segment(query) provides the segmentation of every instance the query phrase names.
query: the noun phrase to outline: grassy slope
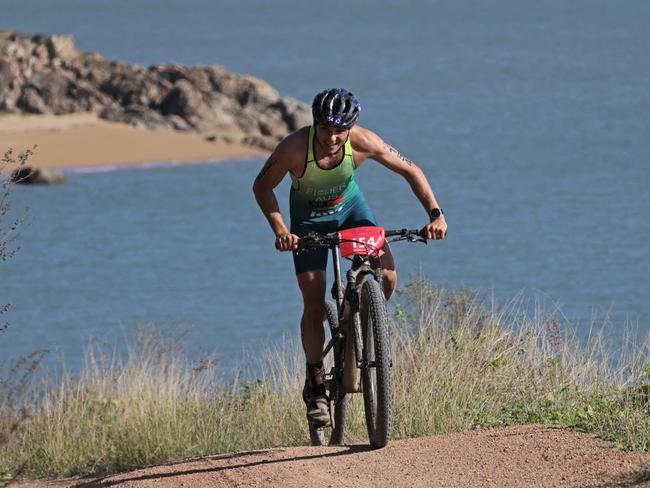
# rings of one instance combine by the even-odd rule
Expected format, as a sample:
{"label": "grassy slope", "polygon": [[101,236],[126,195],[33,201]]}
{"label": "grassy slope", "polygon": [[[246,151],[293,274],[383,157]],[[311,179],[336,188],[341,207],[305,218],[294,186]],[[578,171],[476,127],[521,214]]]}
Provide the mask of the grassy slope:
{"label": "grassy slope", "polygon": [[[538,310],[531,312],[518,301],[496,310],[465,291],[448,292],[421,281],[408,284],[392,323],[394,409],[393,438],[420,436],[489,426],[534,423],[556,423],[597,433],[626,449],[650,450],[650,365],[642,363],[650,356],[650,341],[629,348],[630,355],[614,355],[605,348],[601,336],[593,336],[587,344],[579,342],[556,317]],[[32,395],[24,395],[18,409],[6,402],[0,406],[0,477],[10,478],[18,474],[39,477],[119,471],[175,459],[270,446],[305,444],[308,440],[301,397],[304,366],[299,345],[289,342],[277,349],[270,348],[260,370],[267,374],[255,381],[219,381],[213,363],[189,361],[180,348],[152,329],[142,330],[124,362],[90,350],[81,377],[67,377],[54,384],[32,385]],[[366,440],[362,398],[357,395],[352,404],[350,440]],[[0,399],[9,399],[16,383],[0,383]]]}

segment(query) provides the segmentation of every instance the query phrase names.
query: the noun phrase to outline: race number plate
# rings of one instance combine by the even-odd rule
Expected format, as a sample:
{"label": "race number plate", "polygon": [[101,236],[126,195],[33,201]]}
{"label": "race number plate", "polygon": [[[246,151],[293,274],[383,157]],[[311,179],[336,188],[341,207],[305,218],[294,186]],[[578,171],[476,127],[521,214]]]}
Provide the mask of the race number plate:
{"label": "race number plate", "polygon": [[338,232],[340,243],[341,256],[346,257],[355,254],[372,255],[376,255],[383,245],[385,240],[383,227],[366,226],[343,230]]}

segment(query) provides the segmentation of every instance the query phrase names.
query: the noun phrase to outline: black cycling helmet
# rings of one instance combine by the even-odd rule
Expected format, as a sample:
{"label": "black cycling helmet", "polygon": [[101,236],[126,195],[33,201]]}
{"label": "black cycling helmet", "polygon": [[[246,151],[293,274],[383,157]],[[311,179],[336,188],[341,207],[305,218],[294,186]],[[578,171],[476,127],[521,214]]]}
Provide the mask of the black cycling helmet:
{"label": "black cycling helmet", "polygon": [[361,108],[359,103],[352,93],[342,88],[332,88],[318,93],[314,99],[312,106],[312,113],[315,122],[324,125],[345,129],[352,127],[358,118]]}

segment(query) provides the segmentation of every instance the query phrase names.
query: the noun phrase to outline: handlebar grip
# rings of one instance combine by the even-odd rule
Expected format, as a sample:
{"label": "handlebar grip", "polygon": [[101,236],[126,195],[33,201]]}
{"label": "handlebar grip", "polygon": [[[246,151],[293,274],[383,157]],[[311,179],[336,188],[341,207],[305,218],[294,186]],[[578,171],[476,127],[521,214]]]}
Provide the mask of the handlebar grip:
{"label": "handlebar grip", "polygon": [[[295,250],[299,251],[305,249],[305,247],[303,243],[303,238],[301,238],[298,242],[298,248]],[[280,251],[280,248],[278,244],[277,239],[275,242],[275,246],[276,250]]]}

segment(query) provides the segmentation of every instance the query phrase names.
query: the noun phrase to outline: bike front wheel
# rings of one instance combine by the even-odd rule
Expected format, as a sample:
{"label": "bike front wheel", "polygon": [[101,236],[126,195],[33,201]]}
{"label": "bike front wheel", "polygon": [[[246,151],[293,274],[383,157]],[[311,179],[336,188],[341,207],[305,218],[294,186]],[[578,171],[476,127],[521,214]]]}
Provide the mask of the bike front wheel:
{"label": "bike front wheel", "polygon": [[390,437],[392,425],[392,388],[391,384],[390,351],[388,332],[388,323],[384,295],[378,282],[374,279],[368,279],[362,284],[360,300],[360,315],[363,344],[363,361],[361,374],[363,391],[365,415],[370,444],[374,447],[379,448],[386,446]]}

